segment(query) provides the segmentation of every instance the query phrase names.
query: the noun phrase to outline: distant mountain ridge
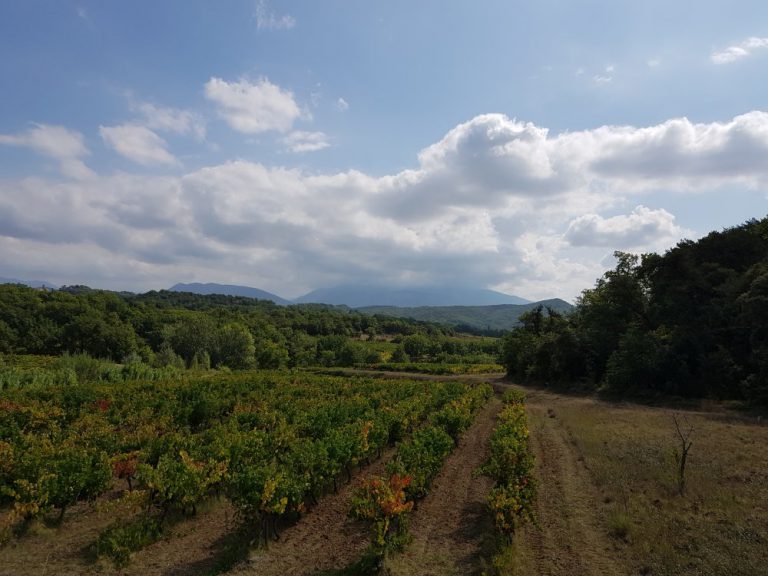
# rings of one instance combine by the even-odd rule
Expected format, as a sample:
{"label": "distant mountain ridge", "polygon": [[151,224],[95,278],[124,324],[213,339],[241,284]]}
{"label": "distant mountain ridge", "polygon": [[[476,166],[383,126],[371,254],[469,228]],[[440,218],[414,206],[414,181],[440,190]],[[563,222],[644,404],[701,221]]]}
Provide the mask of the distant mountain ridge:
{"label": "distant mountain ridge", "polygon": [[400,288],[365,285],[344,285],[314,290],[296,299],[295,303],[321,303],[335,305],[344,305],[354,308],[373,306],[419,307],[426,306],[482,306],[508,304],[525,304],[531,301],[522,298],[487,289],[452,287],[422,287]]}
{"label": "distant mountain ridge", "polygon": [[28,286],[34,288],[42,288],[42,287],[54,290],[58,289],[59,287],[51,283],[46,281],[34,280],[23,280],[19,279],[11,278],[0,277],[0,284],[20,284]]}
{"label": "distant mountain ridge", "polygon": [[515,305],[529,304],[529,300],[491,290],[484,289],[453,287],[427,287],[399,288],[365,285],[345,285],[314,290],[294,300],[289,300],[263,290],[246,286],[217,284],[213,283],[178,283],[171,287],[168,291],[187,292],[204,295],[215,294],[250,297],[265,300],[270,300],[281,305],[314,303],[357,308],[372,306],[417,307],[428,306],[482,306],[510,304]]}
{"label": "distant mountain ridge", "polygon": [[[346,285],[314,290],[294,300],[289,300],[267,291],[247,286],[212,283],[178,283],[167,289],[172,292],[186,292],[201,295],[218,295],[243,297],[271,301],[278,305],[307,304],[322,304],[334,306],[346,306],[367,314],[375,314],[444,324],[455,328],[481,332],[494,332],[513,329],[517,324],[519,315],[540,305],[562,313],[568,313],[575,307],[561,299],[554,299],[532,302],[519,297],[485,289],[454,287],[427,287],[399,288],[365,285]],[[84,286],[68,286],[61,288],[49,282],[0,277],[0,284],[22,284],[34,288],[61,289],[77,293],[90,289]]]}
{"label": "distant mountain ridge", "polygon": [[518,305],[503,304],[499,305],[479,306],[427,306],[406,308],[404,307],[380,306],[362,307],[357,310],[366,314],[376,314],[445,324],[459,329],[463,328],[481,332],[486,331],[490,332],[513,329],[518,323],[519,317],[524,313],[535,308],[540,305],[560,313],[568,313],[574,310],[574,306],[558,298]]}
{"label": "distant mountain ridge", "polygon": [[277,304],[284,305],[292,304],[292,302],[274,294],[260,289],[245,286],[210,283],[178,283],[167,290],[177,292],[188,292],[202,295],[217,294],[231,296],[241,296],[263,300],[269,300]]}

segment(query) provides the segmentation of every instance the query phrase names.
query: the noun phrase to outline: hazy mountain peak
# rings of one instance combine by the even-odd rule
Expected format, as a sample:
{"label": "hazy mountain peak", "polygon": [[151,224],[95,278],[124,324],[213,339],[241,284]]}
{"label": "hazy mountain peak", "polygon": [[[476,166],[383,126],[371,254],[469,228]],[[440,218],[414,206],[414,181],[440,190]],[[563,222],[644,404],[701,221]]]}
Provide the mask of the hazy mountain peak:
{"label": "hazy mountain peak", "polygon": [[517,296],[504,294],[493,290],[452,286],[393,287],[366,285],[342,285],[314,290],[296,299],[296,303],[322,303],[336,305],[346,305],[353,308],[369,306],[391,306],[406,307],[429,306],[482,306],[504,304],[525,304],[530,302]]}
{"label": "hazy mountain peak", "polygon": [[291,302],[272,293],[256,288],[246,286],[211,283],[178,283],[168,289],[169,291],[182,292],[189,292],[202,295],[213,294],[218,294],[232,296],[240,296],[264,300],[269,300],[277,304],[284,305],[290,304]]}

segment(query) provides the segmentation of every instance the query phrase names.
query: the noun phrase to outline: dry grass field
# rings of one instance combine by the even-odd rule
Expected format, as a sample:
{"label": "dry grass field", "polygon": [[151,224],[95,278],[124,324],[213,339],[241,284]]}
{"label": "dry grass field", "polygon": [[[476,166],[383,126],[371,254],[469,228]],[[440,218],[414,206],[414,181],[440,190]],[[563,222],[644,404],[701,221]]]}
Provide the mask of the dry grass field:
{"label": "dry grass field", "polygon": [[[602,402],[593,398],[575,397],[528,389],[529,422],[541,486],[538,505],[539,527],[528,527],[519,534],[512,549],[503,557],[503,572],[514,574],[602,574],[760,576],[768,574],[768,427],[757,419],[712,404],[684,410]],[[675,452],[681,448],[674,421],[675,416],[692,442],[687,463],[685,494],[678,493],[678,468]]]}

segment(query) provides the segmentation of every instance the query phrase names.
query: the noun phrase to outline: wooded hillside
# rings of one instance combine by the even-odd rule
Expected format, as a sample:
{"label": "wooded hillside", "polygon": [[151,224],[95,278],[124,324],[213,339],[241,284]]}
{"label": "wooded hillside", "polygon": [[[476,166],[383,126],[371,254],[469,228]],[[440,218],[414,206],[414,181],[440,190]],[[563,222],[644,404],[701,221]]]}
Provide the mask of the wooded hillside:
{"label": "wooded hillside", "polygon": [[616,252],[617,266],[598,280],[594,288],[583,291],[573,315],[546,314],[540,307],[521,317],[522,326],[509,334],[505,341],[505,362],[510,376],[547,383],[577,381],[617,393],[659,393],[695,397],[737,398],[763,404],[768,402],[768,217],[708,235],[697,241],[683,241],[663,255],[647,254],[640,256]]}

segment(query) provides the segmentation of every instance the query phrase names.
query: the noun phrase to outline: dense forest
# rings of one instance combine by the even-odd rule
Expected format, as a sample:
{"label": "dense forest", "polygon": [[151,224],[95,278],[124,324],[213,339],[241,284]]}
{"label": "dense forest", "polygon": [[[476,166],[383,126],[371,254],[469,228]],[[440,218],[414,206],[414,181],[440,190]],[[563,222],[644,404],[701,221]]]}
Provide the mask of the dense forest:
{"label": "dense forest", "polygon": [[487,361],[496,362],[499,341],[492,339],[453,339],[451,329],[423,322],[363,314],[343,308],[320,305],[279,306],[271,302],[236,296],[209,295],[164,291],[141,294],[119,293],[72,286],[53,291],[17,285],[0,285],[0,354],[35,354],[55,356],[84,353],[93,357],[127,363],[139,361],[159,367],[167,366],[201,368],[226,366],[233,369],[294,367],[315,365],[344,366],[382,361],[382,348],[371,344],[378,340],[393,341],[388,359],[404,362],[413,359],[445,362],[470,355],[484,356]]}
{"label": "dense forest", "polygon": [[663,255],[615,253],[618,265],[597,281],[594,288],[583,291],[574,313],[566,316],[539,307],[521,317],[521,325],[504,338],[504,362],[511,377],[548,384],[578,381],[592,387],[619,394],[652,394],[741,399],[760,404],[768,403],[768,217],[718,232],[713,232],[697,241],[684,240]]}

